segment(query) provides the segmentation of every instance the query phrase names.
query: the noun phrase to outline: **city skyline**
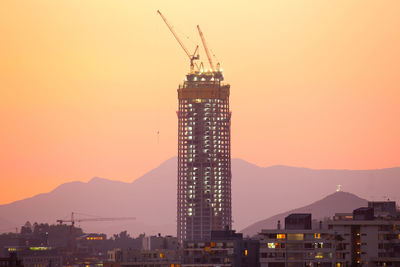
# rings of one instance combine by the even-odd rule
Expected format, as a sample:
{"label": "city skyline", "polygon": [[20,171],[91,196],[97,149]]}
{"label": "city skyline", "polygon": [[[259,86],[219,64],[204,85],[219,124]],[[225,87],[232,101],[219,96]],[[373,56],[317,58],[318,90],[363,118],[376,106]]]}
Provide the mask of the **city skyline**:
{"label": "city skyline", "polygon": [[[156,14],[157,8],[166,12],[190,49],[200,43],[193,25],[200,24],[206,33],[210,46],[226,68],[223,73],[236,90],[231,98],[232,116],[232,157],[244,159],[260,166],[285,165],[324,169],[376,169],[400,166],[400,125],[398,121],[400,94],[398,73],[400,58],[400,19],[397,15],[400,3],[393,1],[378,3],[373,1],[337,2],[318,1],[306,4],[296,1],[290,4],[257,2],[249,5],[223,1],[216,3],[210,1],[200,6],[192,2],[179,7],[179,0],[166,3],[159,1],[143,4],[119,1],[113,3],[66,1],[47,3],[3,1],[0,5],[0,34],[8,40],[0,43],[0,93],[1,145],[0,188],[8,188],[0,198],[0,205],[51,190],[60,184],[75,180],[89,181],[93,175],[130,182],[176,154],[177,129],[175,87],[188,69],[187,60]],[[197,9],[197,12],[181,12]]]}

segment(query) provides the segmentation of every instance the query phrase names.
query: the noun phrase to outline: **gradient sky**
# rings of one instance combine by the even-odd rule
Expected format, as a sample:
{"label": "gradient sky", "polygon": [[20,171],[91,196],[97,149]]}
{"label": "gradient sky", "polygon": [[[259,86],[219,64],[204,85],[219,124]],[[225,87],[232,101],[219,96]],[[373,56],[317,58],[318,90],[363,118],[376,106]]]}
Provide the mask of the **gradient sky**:
{"label": "gradient sky", "polygon": [[400,1],[345,0],[281,1],[144,1],[124,0],[102,1],[96,0],[24,1],[2,0],[0,4],[0,204],[47,192],[62,183],[75,180],[87,181],[95,176],[130,182],[175,154],[177,150],[177,89],[190,65],[182,50],[156,12],[159,8],[173,25],[191,52],[200,41],[195,26],[199,23],[211,48],[221,62],[227,82],[231,83],[232,139],[232,155],[262,166],[279,164],[323,169],[368,169],[400,166]]}

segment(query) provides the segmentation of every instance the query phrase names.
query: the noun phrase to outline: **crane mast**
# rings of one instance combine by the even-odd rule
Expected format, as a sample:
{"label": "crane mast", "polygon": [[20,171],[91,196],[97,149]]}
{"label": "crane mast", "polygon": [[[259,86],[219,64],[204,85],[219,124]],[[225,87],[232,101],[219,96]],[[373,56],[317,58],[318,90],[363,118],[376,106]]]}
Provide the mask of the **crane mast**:
{"label": "crane mast", "polygon": [[215,71],[214,64],[213,64],[211,56],[207,45],[203,34],[198,24],[197,27],[197,28],[202,41],[203,46],[207,56],[210,66],[212,71]]}
{"label": "crane mast", "polygon": [[157,11],[157,12],[161,17],[173,35],[188,57],[189,57],[190,63],[190,73],[194,73],[194,60],[195,60],[199,59],[199,55],[196,56],[196,54],[198,50],[198,45],[197,45],[193,54],[190,54],[190,53],[179,38],[178,36],[171,25],[169,23],[162,13],[158,10]]}

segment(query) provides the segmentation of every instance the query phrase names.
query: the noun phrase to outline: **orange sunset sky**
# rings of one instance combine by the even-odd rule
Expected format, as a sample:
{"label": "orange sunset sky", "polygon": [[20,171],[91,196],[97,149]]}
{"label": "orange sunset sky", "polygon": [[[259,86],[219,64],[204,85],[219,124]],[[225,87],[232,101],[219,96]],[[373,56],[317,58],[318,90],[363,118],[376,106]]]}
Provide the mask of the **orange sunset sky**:
{"label": "orange sunset sky", "polygon": [[52,190],[59,184],[74,180],[87,181],[95,176],[124,181],[132,181],[177,153],[177,87],[189,69],[188,59],[156,12],[159,8],[174,26],[191,52],[200,41],[195,25],[200,24],[209,45],[222,64],[226,80],[231,86],[232,134],[232,155],[262,166],[279,164],[322,169],[370,169],[400,166],[400,1],[343,0],[277,1],[197,1],[73,0],[23,1],[1,0],[0,8],[0,205]]}

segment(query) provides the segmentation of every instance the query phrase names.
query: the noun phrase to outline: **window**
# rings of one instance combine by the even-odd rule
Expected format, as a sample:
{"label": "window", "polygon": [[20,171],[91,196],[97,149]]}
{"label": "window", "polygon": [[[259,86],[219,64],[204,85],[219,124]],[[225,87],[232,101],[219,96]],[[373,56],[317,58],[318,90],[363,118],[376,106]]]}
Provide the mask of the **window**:
{"label": "window", "polygon": [[288,240],[304,240],[304,234],[288,234],[287,237]]}
{"label": "window", "polygon": [[304,246],[305,249],[313,249],[314,247],[313,243],[305,243]]}
{"label": "window", "polygon": [[278,239],[285,239],[286,237],[286,235],[284,234],[277,234],[276,237]]}

